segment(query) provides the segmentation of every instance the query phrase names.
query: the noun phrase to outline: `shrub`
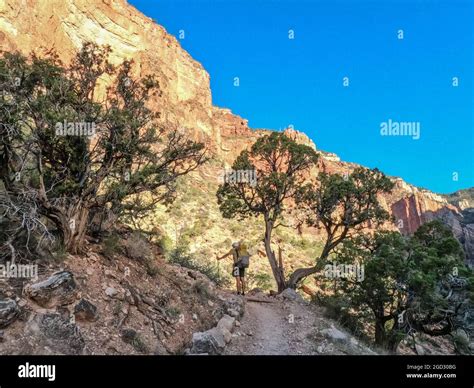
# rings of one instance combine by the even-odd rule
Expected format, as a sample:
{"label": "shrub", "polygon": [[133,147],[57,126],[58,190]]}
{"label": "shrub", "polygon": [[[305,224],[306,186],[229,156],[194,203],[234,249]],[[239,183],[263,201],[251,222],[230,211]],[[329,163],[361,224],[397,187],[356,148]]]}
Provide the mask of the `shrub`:
{"label": "shrub", "polygon": [[52,254],[53,259],[56,263],[60,263],[67,259],[68,254],[67,251],[66,247],[62,243],[58,242],[55,246],[54,248],[53,255]]}
{"label": "shrub", "polygon": [[117,234],[113,233],[106,237],[103,241],[103,246],[102,251],[104,255],[104,256],[110,259],[116,254],[120,251],[120,243],[119,245],[120,240],[119,236]]}
{"label": "shrub", "polygon": [[193,292],[197,294],[201,299],[206,300],[210,298],[210,293],[208,288],[206,284],[202,281],[198,281],[193,284]]}
{"label": "shrub", "polygon": [[160,238],[158,242],[158,245],[164,254],[166,254],[172,250],[173,244],[172,240],[171,239],[167,234],[163,234]]}
{"label": "shrub", "polygon": [[249,287],[252,288],[258,288],[262,290],[268,290],[272,289],[273,279],[270,274],[263,272],[259,272],[255,274],[253,274],[249,273],[248,277]]}
{"label": "shrub", "polygon": [[172,318],[175,319],[179,317],[181,313],[181,310],[178,308],[174,306],[172,306],[167,309],[166,310],[167,315]]}
{"label": "shrub", "polygon": [[145,262],[152,257],[152,252],[149,244],[147,240],[139,233],[135,231],[125,242],[125,248],[127,252],[128,257],[136,260],[140,260]]}
{"label": "shrub", "polygon": [[153,277],[157,276],[156,275],[160,274],[160,268],[156,265],[155,264],[153,259],[149,258],[145,260],[145,266],[147,274]]}
{"label": "shrub", "polygon": [[190,253],[189,255],[187,248],[182,246],[178,246],[169,253],[167,258],[170,263],[174,264],[178,264],[183,267],[198,271],[206,276],[218,286],[223,286],[227,284],[227,279],[221,275],[219,269],[214,265],[207,263],[201,263],[196,260]]}

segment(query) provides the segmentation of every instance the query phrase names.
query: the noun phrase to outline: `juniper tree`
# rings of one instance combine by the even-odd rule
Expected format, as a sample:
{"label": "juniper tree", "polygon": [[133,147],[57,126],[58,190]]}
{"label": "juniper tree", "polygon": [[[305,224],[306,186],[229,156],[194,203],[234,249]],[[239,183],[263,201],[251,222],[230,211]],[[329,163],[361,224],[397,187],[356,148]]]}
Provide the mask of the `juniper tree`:
{"label": "juniper tree", "polygon": [[[399,343],[406,335],[421,332],[432,336],[447,335],[455,329],[472,325],[472,321],[466,321],[472,312],[474,278],[471,271],[463,263],[464,254],[460,245],[450,230],[439,221],[433,221],[420,227],[412,237],[405,238],[397,232],[379,232],[373,235],[359,235],[354,239],[346,240],[337,253],[335,259],[340,264],[358,264],[364,266],[364,278],[361,282],[353,278],[337,278],[329,282],[336,282],[334,293],[329,299],[341,306],[345,306],[345,314],[350,314],[370,325],[374,328],[374,340],[377,345],[395,351]],[[328,279],[320,277],[323,286]],[[365,315],[368,310],[371,316]]]}
{"label": "juniper tree", "polygon": [[288,287],[296,288],[299,282],[308,276],[317,273],[324,265],[328,257],[335,249],[340,244],[346,239],[360,232],[370,225],[376,228],[391,218],[389,214],[378,201],[378,194],[391,192],[393,186],[392,181],[377,169],[370,170],[359,166],[352,173],[345,176],[337,174],[320,173],[316,182],[307,183],[297,191],[296,196],[298,208],[304,215],[303,220],[311,227],[322,227],[325,233],[325,242],[320,255],[315,260],[315,264],[310,267],[297,269],[289,276]]}
{"label": "juniper tree", "polygon": [[[133,62],[127,61],[115,68],[108,60],[110,49],[87,43],[69,65],[64,65],[53,51],[41,58],[33,54],[28,58],[16,53],[4,53],[0,60],[0,166],[0,179],[4,186],[4,195],[11,201],[16,202],[27,199],[42,218],[54,226],[66,249],[73,253],[81,249],[92,218],[106,209],[116,213],[139,211],[143,207],[145,194],[158,202],[172,198],[175,179],[179,176],[190,172],[206,160],[204,146],[191,140],[181,131],[160,127],[157,123],[158,114],[148,108],[149,102],[160,95],[160,86],[152,74],[136,80],[133,76]],[[113,80],[107,90],[102,87],[105,78]]]}
{"label": "juniper tree", "polygon": [[271,267],[279,292],[286,288],[286,284],[283,269],[279,266],[274,252],[271,247],[272,231],[280,225],[285,208],[294,197],[297,191],[309,174],[311,168],[317,162],[318,156],[315,150],[306,145],[299,144],[284,133],[273,132],[260,138],[252,146],[250,150],[244,150],[233,163],[232,167],[233,171],[255,171],[257,177],[255,185],[236,180],[222,183],[217,192],[218,203],[222,214],[225,218],[238,218],[242,220],[249,217],[262,217],[264,224],[264,237],[265,251]]}

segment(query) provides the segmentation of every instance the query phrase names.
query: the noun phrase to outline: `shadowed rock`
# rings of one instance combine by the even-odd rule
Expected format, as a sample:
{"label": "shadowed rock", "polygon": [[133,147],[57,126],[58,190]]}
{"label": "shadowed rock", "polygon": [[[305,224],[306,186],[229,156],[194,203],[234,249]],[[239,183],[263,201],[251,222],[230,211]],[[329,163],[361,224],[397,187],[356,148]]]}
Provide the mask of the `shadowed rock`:
{"label": "shadowed rock", "polygon": [[78,320],[87,321],[93,321],[97,320],[98,316],[98,314],[97,307],[87,300],[85,299],[81,299],[74,309],[75,318]]}
{"label": "shadowed rock", "polygon": [[68,319],[56,313],[49,313],[45,314],[37,314],[29,323],[26,332],[34,336],[39,342],[39,346],[48,347],[55,353],[70,354],[82,354],[85,347],[85,342],[78,327]]}
{"label": "shadowed rock", "polygon": [[0,328],[6,327],[16,320],[20,312],[20,310],[17,304],[14,300],[10,299],[0,300]]}
{"label": "shadowed rock", "polygon": [[222,353],[224,349],[226,344],[224,336],[222,332],[218,328],[214,328],[204,332],[198,332],[193,334],[192,343],[191,354],[209,354],[214,355]]}
{"label": "shadowed rock", "polygon": [[67,271],[61,271],[55,273],[46,280],[26,286],[24,291],[26,296],[27,296],[39,305],[48,308],[58,306],[66,305],[74,302],[77,296],[76,291],[77,287],[72,273]]}

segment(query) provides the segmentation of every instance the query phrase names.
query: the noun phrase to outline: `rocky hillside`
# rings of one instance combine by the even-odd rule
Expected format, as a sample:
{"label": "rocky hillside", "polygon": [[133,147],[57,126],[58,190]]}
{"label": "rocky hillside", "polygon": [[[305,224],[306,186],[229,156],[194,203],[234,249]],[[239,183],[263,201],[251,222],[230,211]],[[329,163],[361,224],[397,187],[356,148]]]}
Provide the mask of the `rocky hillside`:
{"label": "rocky hillside", "polygon": [[[204,257],[213,256],[215,251],[225,249],[228,239],[241,238],[239,229],[253,231],[249,238],[259,241],[260,234],[257,226],[244,226],[234,223],[234,231],[226,232],[223,228],[232,226],[220,218],[214,195],[222,169],[230,166],[237,155],[268,131],[250,129],[246,120],[234,114],[230,110],[213,106],[208,72],[180,46],[178,41],[156,22],[142,14],[124,0],[1,0],[0,5],[0,50],[17,50],[26,54],[35,51],[39,53],[45,48],[55,48],[63,62],[68,62],[75,52],[87,41],[110,45],[112,52],[111,60],[115,65],[127,59],[134,59],[136,76],[153,73],[158,77],[163,94],[152,101],[152,107],[161,113],[161,122],[167,128],[181,128],[187,131],[196,139],[205,142],[214,159],[182,184],[181,203],[184,207],[181,211],[190,215],[190,219],[185,223],[188,230],[200,221],[202,232],[191,238],[191,247]],[[448,223],[464,246],[470,263],[474,263],[474,226],[471,212],[472,200],[459,196],[443,197],[410,185],[398,178],[393,178],[396,184],[395,191],[380,200],[394,216],[395,223],[387,228],[397,228],[403,233],[412,233],[419,225],[433,218],[440,218]],[[183,232],[180,224],[183,215],[166,213],[160,208],[148,221],[150,231],[161,228],[174,243]],[[288,257],[293,254],[295,259],[303,261],[307,259],[308,250],[295,248],[295,244],[305,245],[305,238],[314,239],[314,231],[307,231],[309,235],[302,234],[300,239],[294,232],[282,237]],[[357,165],[340,161],[337,155],[322,151],[318,170],[333,173],[349,172]],[[302,142],[317,147],[305,134],[293,131],[293,135]],[[198,221],[191,209],[199,209],[203,219]],[[104,78],[104,87],[111,81]],[[27,7],[29,12],[22,12]]]}
{"label": "rocky hillside", "polygon": [[[85,254],[56,257],[57,261],[40,262],[38,279],[0,279],[0,355],[114,355],[137,354],[172,355],[193,354],[377,354],[373,350],[338,326],[336,322],[324,316],[321,308],[305,301],[292,289],[276,297],[269,297],[256,289],[247,299],[223,290],[202,273],[180,265],[171,265],[166,262],[158,248],[129,232],[122,232],[119,240],[102,244],[90,244]],[[275,330],[282,332],[281,336],[275,335]]]}
{"label": "rocky hillside", "polygon": [[0,279],[0,354],[181,354],[191,346],[193,333],[204,331],[213,327],[225,316],[240,317],[243,311],[243,300],[216,288],[215,284],[198,271],[176,265],[167,264],[156,247],[127,233],[123,233],[119,240],[101,245],[90,244],[85,255],[57,257],[57,262],[40,262],[38,279]]}
{"label": "rocky hillside", "polygon": [[[86,41],[109,45],[112,49],[111,60],[114,65],[133,58],[135,75],[156,74],[163,92],[151,102],[151,107],[160,113],[161,124],[166,128],[186,130],[193,138],[206,144],[212,159],[198,170],[179,180],[177,200],[169,207],[159,206],[144,219],[141,226],[157,244],[149,246],[136,240],[132,235],[112,235],[102,244],[90,243],[85,255],[55,257],[56,261],[41,263],[39,279],[29,282],[0,280],[0,354],[140,354],[223,353],[232,354],[373,354],[371,350],[345,332],[313,306],[308,307],[298,294],[274,299],[256,291],[254,304],[245,307],[243,300],[219,288],[199,271],[168,263],[170,254],[178,246],[185,246],[198,267],[212,266],[216,278],[224,284],[230,280],[231,263],[214,264],[215,255],[224,253],[235,239],[245,238],[251,247],[258,247],[263,236],[260,220],[239,221],[222,219],[215,196],[222,170],[230,167],[236,156],[270,130],[249,128],[247,120],[212,104],[209,75],[164,28],[122,0],[0,0],[0,50],[17,50],[25,54],[54,48],[63,62],[68,62]],[[379,199],[395,220],[385,226],[410,235],[424,222],[437,218],[444,220],[452,229],[465,248],[469,262],[474,265],[474,221],[472,189],[447,196],[441,196],[408,184],[394,176],[395,190]],[[321,249],[319,230],[283,228],[275,231],[275,249],[280,249],[288,272],[303,266],[310,266]],[[310,172],[349,173],[358,165],[341,161],[337,155],[321,150],[303,133],[288,129],[287,133],[318,150],[321,156],[317,168]],[[267,260],[254,255],[248,277],[249,287],[268,291],[274,287]],[[443,349],[430,352],[449,353],[453,349]],[[414,350],[407,346],[401,351],[411,354]],[[110,79],[103,79],[102,89],[110,83]],[[275,329],[280,335],[269,333],[268,328]],[[245,308],[248,314],[239,322]],[[293,316],[293,323],[286,318]]]}

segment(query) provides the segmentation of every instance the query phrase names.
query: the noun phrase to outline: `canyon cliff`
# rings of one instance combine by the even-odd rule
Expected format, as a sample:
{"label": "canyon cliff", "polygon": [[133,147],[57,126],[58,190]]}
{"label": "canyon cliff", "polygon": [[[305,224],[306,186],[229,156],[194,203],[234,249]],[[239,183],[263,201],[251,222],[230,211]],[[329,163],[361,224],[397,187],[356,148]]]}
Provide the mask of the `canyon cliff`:
{"label": "canyon cliff", "polygon": [[[135,75],[155,74],[161,86],[162,94],[152,102],[152,107],[160,112],[160,121],[164,127],[185,129],[194,139],[204,142],[218,163],[213,169],[209,167],[199,176],[201,180],[211,179],[217,181],[218,169],[230,166],[237,155],[269,130],[249,128],[247,120],[234,114],[228,109],[213,106],[209,75],[200,63],[193,59],[181,46],[177,39],[151,18],[147,17],[123,0],[0,0],[0,51],[19,51],[25,55],[35,51],[40,55],[47,49],[55,49],[63,62],[68,62],[86,41],[109,45],[112,50],[110,61],[116,65],[126,60],[133,60]],[[394,220],[393,228],[397,227],[402,233],[411,234],[423,223],[439,217],[450,226],[465,248],[469,263],[474,263],[474,226],[470,210],[473,205],[471,198],[444,197],[416,187],[405,182],[399,178],[393,178],[395,185],[394,192],[380,199],[386,208],[393,214]],[[349,172],[358,165],[340,161],[337,155],[318,150],[322,154],[317,169],[330,173]],[[316,148],[315,144],[303,133],[287,129],[298,141]],[[214,192],[208,196],[214,200]],[[104,85],[111,81],[104,79]]]}

